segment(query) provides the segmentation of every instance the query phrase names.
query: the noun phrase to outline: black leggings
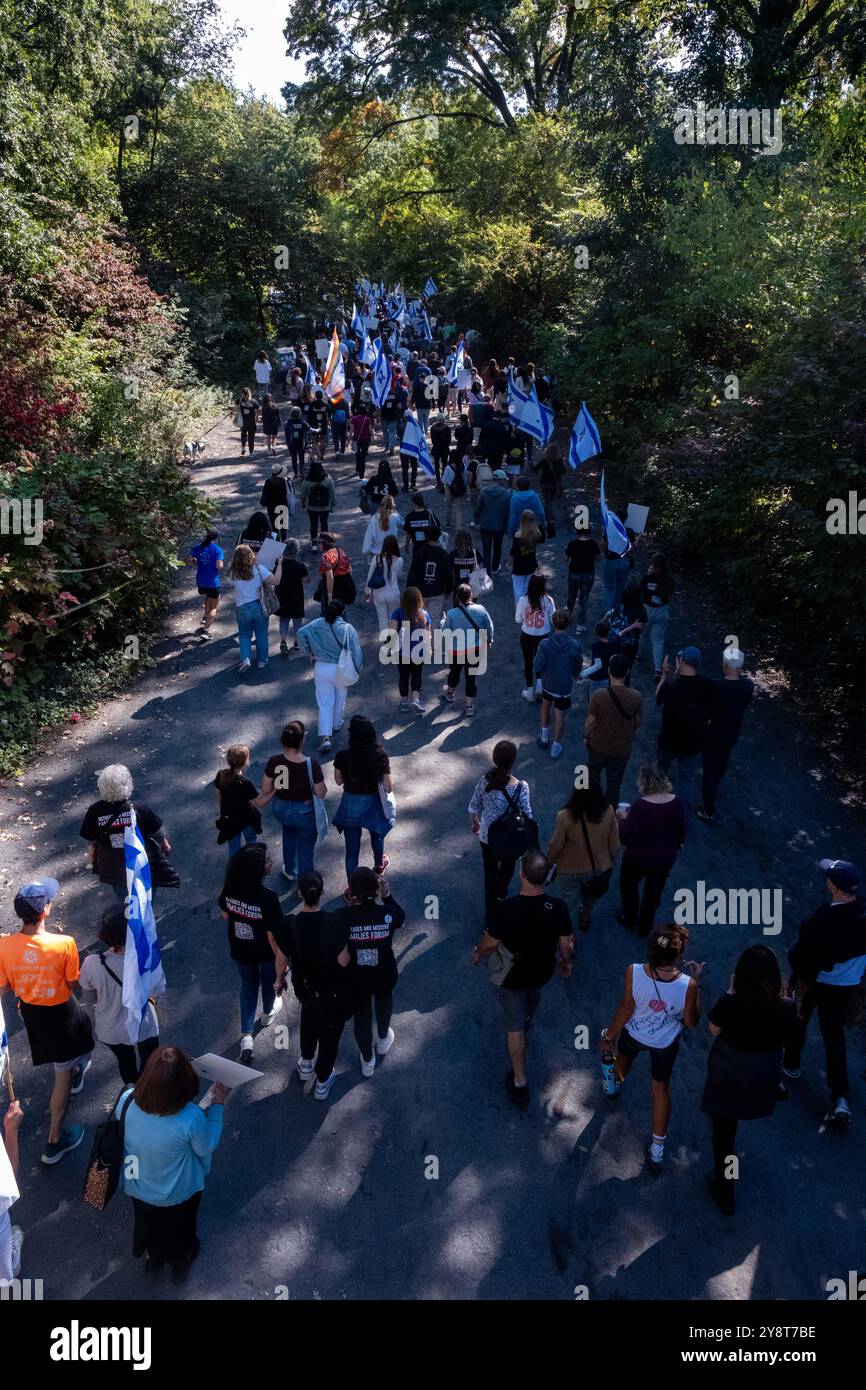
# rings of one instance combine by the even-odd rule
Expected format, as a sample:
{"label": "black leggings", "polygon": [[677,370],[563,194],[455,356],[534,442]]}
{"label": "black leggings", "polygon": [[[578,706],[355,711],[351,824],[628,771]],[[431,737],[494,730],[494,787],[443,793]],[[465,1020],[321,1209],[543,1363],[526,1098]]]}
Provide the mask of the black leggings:
{"label": "black leggings", "polygon": [[303,476],[304,468],[304,457],[305,455],[304,442],[286,438],[289,449],[293,471],[293,474],[296,478],[300,472]]}
{"label": "black leggings", "polygon": [[327,532],[329,516],[329,512],[323,511],[308,510],[310,533],[311,540],[315,540],[319,530],[323,534]]}
{"label": "black leggings", "polygon": [[497,859],[483,841],[481,845],[484,875],[485,925],[489,929],[493,923],[496,910],[500,901],[506,898],[517,859]]}
{"label": "black leggings", "polygon": [[255,435],[256,431],[256,421],[254,416],[249,419],[244,419],[241,426],[241,448],[248,447],[252,450],[254,446]]}
{"label": "black leggings", "polygon": [[477,691],[477,677],[464,663],[456,663],[450,669],[447,682],[449,688],[455,690],[459,684],[461,672],[465,672],[465,690],[467,698],[471,700],[475,698]]}
{"label": "black leggings", "polygon": [[356,1006],[354,1014],[354,1030],[356,1042],[365,1061],[371,1061],[373,1054],[372,1017],[374,1005],[378,1035],[381,1039],[387,1036],[393,1011],[393,991],[385,993],[369,996]]}
{"label": "black leggings", "polygon": [[106,1044],[116,1057],[121,1078],[124,1083],[135,1083],[143,1070],[149,1057],[159,1047],[159,1037],[153,1037],[138,1042],[138,1059],[136,1055],[136,1047],[130,1044]]}
{"label": "black leggings", "polygon": [[718,1184],[734,1182],[733,1176],[726,1176],[725,1170],[729,1159],[733,1155],[737,1129],[738,1120],[714,1116],[712,1126],[712,1142],[716,1180]]}
{"label": "black leggings", "polygon": [[335,1020],[326,1015],[315,1001],[302,1002],[300,1017],[300,1050],[302,1058],[310,1060],[315,1056],[315,1070],[317,1081],[324,1083],[329,1077],[334,1067],[345,1020]]}
{"label": "black leggings", "polygon": [[405,699],[408,695],[411,687],[412,691],[420,694],[422,685],[423,663],[403,662],[401,661],[398,666],[398,676],[400,697]]}
{"label": "black leggings", "polygon": [[369,439],[356,442],[356,473],[359,479],[364,479],[366,463],[370,443]]}
{"label": "black leggings", "polygon": [[531,636],[521,631],[520,641],[524,664],[525,685],[530,688],[535,686],[534,659],[543,637],[541,636]]}

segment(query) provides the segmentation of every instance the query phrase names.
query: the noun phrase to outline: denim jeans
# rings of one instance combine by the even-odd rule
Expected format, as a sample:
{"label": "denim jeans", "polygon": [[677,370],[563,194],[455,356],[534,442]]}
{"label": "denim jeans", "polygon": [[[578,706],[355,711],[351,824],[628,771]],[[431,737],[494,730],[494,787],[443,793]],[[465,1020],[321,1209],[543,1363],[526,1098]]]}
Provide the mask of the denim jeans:
{"label": "denim jeans", "polygon": [[[363,827],[346,827],[343,832],[345,840],[345,862],[347,881],[351,876],[352,872],[358,867]],[[370,829],[369,833],[375,868],[382,865],[384,851],[384,836]]]}
{"label": "denim jeans", "polygon": [[257,662],[268,661],[268,629],[269,619],[259,599],[237,606],[236,612],[241,660],[252,660],[252,641],[255,636]]}
{"label": "denim jeans", "polygon": [[343,424],[332,422],[332,434],[334,447],[336,454],[341,454],[345,452],[347,432],[347,426],[345,422]]}
{"label": "denim jeans", "polygon": [[501,555],[504,532],[481,529],[481,536],[484,567],[490,573],[499,569],[501,560]]}
{"label": "denim jeans", "polygon": [[678,766],[676,792],[688,807],[694,807],[695,801],[698,772],[702,765],[702,756],[701,752],[691,755],[677,755],[659,748],[657,761],[660,770],[667,774],[675,761]]}
{"label": "denim jeans", "polygon": [[244,828],[243,832],[231,838],[227,843],[228,855],[230,857],[240,850],[242,839],[248,844],[253,844],[257,842],[257,833],[249,826]]}
{"label": "denim jeans", "polygon": [[312,801],[292,801],[276,798],[272,802],[274,815],[282,827],[283,868],[290,877],[297,877],[314,869],[315,846],[317,839],[315,812]]}
{"label": "denim jeans", "polygon": [[589,597],[594,583],[595,573],[577,574],[569,573],[567,579],[567,605],[569,612],[573,612],[576,603],[578,608],[577,621],[579,625],[585,625]]}
{"label": "denim jeans", "polygon": [[267,1014],[273,1006],[275,995],[275,980],[276,962],[274,958],[261,964],[236,962],[240,978],[240,999],[241,1031],[243,1035],[251,1034],[255,1023],[259,992],[261,988],[262,1011]]}
{"label": "denim jeans", "polygon": [[668,604],[655,607],[646,606],[647,624],[650,640],[654,672],[661,671],[665,650],[665,643],[669,612]]}
{"label": "denim jeans", "polygon": [[397,424],[396,420],[383,420],[382,425],[385,449],[393,450],[396,445],[397,433]]}
{"label": "denim jeans", "polygon": [[587,764],[590,780],[601,789],[602,772],[606,773],[606,799],[609,805],[615,808],[619,803],[621,784],[630,755],[620,756],[609,756],[599,752],[587,751]]}
{"label": "denim jeans", "polygon": [[528,586],[531,575],[516,575],[512,574],[512,583],[515,606],[518,602],[528,591]]}
{"label": "denim jeans", "polygon": [[607,558],[604,564],[603,579],[606,606],[607,610],[614,608],[619,602],[629,574],[629,564],[626,556]]}
{"label": "denim jeans", "polygon": [[426,435],[428,427],[430,412],[429,408],[418,406],[415,411],[420,429]]}

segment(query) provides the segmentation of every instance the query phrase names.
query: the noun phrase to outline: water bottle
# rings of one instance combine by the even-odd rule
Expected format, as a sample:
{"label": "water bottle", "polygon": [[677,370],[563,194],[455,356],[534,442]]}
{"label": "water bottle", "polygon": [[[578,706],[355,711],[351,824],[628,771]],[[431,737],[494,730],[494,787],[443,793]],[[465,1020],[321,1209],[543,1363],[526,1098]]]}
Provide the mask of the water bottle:
{"label": "water bottle", "polygon": [[605,1039],[601,1059],[602,1085],[603,1093],[608,1096],[614,1096],[620,1091],[622,1082],[617,1073],[615,1062],[615,1054],[613,1046],[609,1039]]}

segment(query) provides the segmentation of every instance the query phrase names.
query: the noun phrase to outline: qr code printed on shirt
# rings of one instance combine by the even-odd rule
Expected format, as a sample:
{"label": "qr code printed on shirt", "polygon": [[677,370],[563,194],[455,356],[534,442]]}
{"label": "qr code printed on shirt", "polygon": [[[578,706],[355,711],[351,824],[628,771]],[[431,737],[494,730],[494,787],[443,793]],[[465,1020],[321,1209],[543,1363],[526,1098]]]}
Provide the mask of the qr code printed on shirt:
{"label": "qr code printed on shirt", "polygon": [[356,957],[358,966],[376,966],[378,962],[378,949],[359,949]]}

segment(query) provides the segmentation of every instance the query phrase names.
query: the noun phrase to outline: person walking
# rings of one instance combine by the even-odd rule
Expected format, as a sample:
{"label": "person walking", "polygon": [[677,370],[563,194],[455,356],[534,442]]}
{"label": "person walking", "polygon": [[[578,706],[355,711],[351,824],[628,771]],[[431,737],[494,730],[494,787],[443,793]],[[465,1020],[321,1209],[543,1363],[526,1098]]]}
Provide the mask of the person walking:
{"label": "person walking", "polygon": [[72,991],[79,976],[79,958],[75,941],[69,936],[49,931],[48,920],[60,888],[56,879],[45,877],[23,885],[14,896],[13,910],[19,922],[19,931],[0,936],[0,994],[7,989],[17,998],[19,1012],[26,1030],[33,1066],[51,1065],[55,1077],[49,1100],[49,1129],[41,1160],[47,1167],[55,1164],[82,1143],[85,1132],[80,1124],[62,1127],[71,1097],[81,1094],[95,1041],[87,1014]]}
{"label": "person walking", "polygon": [[554,510],[556,498],[563,496],[563,480],[565,469],[560,448],[551,442],[542,452],[537,461],[531,465],[531,472],[536,476],[544,508],[546,538],[549,539],[556,535]]}
{"label": "person walking", "polygon": [[658,765],[666,774],[676,761],[678,769],[678,793],[687,806],[694,806],[697,775],[708,739],[711,715],[716,699],[716,691],[711,681],[699,673],[703,655],[698,647],[689,644],[677,654],[675,678],[669,679],[670,664],[666,656],[663,661],[662,672],[656,691],[656,703],[663,709],[658,740]]}
{"label": "person walking", "polygon": [[609,686],[597,689],[591,696],[583,730],[587,753],[587,765],[591,781],[601,789],[604,775],[607,802],[614,808],[618,805],[623,777],[631,755],[635,735],[643,720],[643,696],[625,685],[629,670],[628,657],[616,652],[609,660]]}
{"label": "person walking", "polygon": [[261,670],[268,665],[269,616],[264,597],[264,587],[275,588],[281,577],[282,558],[277,558],[273,572],[258,563],[251,548],[244,544],[236,546],[229,573],[234,589],[238,635],[241,660],[238,669],[239,674],[244,674],[251,668],[253,643],[255,637],[257,667]]}
{"label": "person walking", "polygon": [[[406,912],[395,900],[385,877],[368,868],[358,867],[352,873],[349,886],[349,904],[333,913],[335,932],[345,935],[350,956],[350,984],[355,1034],[362,1074],[367,1079],[374,1074],[377,1058],[388,1054],[396,1038],[391,1022],[393,1011],[393,993],[398,980],[398,969],[393,949],[393,936],[405,923]],[[373,1017],[375,1013],[377,1037],[373,1038]]]}
{"label": "person walking", "polygon": [[634,577],[630,577],[623,591],[618,605],[606,615],[609,626],[609,636],[617,641],[617,651],[628,659],[628,669],[625,679],[625,684],[630,685],[631,670],[639,650],[641,634],[647,625],[648,615],[642,599],[639,581]]}
{"label": "person walking", "polygon": [[400,698],[399,709],[402,714],[410,710],[409,698],[410,690],[412,694],[411,709],[423,714],[425,710],[421,695],[424,666],[429,657],[431,631],[432,627],[430,615],[424,605],[421,592],[417,587],[409,585],[402,594],[399,606],[391,612],[389,623],[389,630],[399,634],[398,682]]}
{"label": "person walking", "polygon": [[383,540],[380,554],[373,553],[368,572],[365,590],[365,602],[374,604],[377,621],[377,629],[380,634],[388,629],[391,614],[399,604],[404,563],[399,550],[399,542],[395,535],[386,535]]}
{"label": "person walking", "polygon": [[[668,778],[655,765],[643,765],[637,774],[638,798],[628,809],[620,808],[619,833],[624,850],[620,873],[621,908],[616,910],[615,917],[622,924],[642,937],[649,936],[671,868],[685,839],[685,807],[681,799],[674,794]],[[644,882],[642,898],[639,886]]]}
{"label": "person walking", "polygon": [[516,601],[515,620],[521,627],[520,643],[523,660],[525,684],[521,693],[523,698],[529,702],[541,697],[542,687],[541,678],[536,676],[534,666],[537,651],[542,641],[551,631],[552,620],[556,607],[555,601],[546,591],[546,576],[542,573],[535,573],[529,578],[527,592]]}
{"label": "person walking", "polygon": [[286,658],[289,654],[288,640],[290,632],[294,632],[293,650],[300,650],[297,638],[297,633],[304,620],[305,599],[304,586],[309,580],[309,570],[299,559],[299,546],[297,540],[291,539],[286,542],[282,560],[280,577],[275,589],[278,605],[277,610],[280,638],[280,656]]}
{"label": "person walking", "polygon": [[338,677],[338,664],[344,651],[348,651],[356,672],[360,675],[364,664],[358,632],[344,617],[345,607],[341,602],[332,601],[327,604],[324,616],[307,623],[296,635],[301,648],[314,663],[314,679],[318,713],[318,733],[321,740],[319,752],[331,752],[333,731],[342,729],[348,688]]}
{"label": "person walking", "polygon": [[336,491],[332,478],[327,474],[320,461],[314,460],[310,465],[306,476],[300,485],[299,494],[301,505],[308,514],[310,538],[311,543],[315,548],[317,536],[327,534],[330,513],[336,508]]}
{"label": "person walking", "polygon": [[431,624],[439,625],[443,615],[446,596],[454,591],[454,572],[450,558],[440,544],[441,533],[437,525],[428,529],[426,540],[414,549],[408,575],[408,585],[420,590]]}
{"label": "person walking", "polygon": [[175,1046],[162,1046],[152,1054],[134,1087],[122,1093],[113,1114],[124,1123],[124,1160],[121,1166],[121,1187],[133,1202],[133,1258],[146,1256],[145,1273],[157,1275],[168,1262],[174,1285],[183,1284],[200,1250],[197,1228],[198,1212],[212,1158],[222,1135],[224,1105],[231,1091],[217,1082],[210,1090],[210,1104],[205,1111],[195,1102],[200,1082],[187,1053]]}
{"label": "person walking", "polygon": [[627,549],[620,552],[613,549],[609,543],[606,535],[602,535],[601,548],[605,558],[602,575],[605,603],[608,611],[615,609],[619,603],[624,588],[629,576],[630,566]]}
{"label": "person walking", "polygon": [[406,515],[404,519],[404,528],[406,535],[406,553],[409,554],[410,547],[413,555],[421,545],[428,541],[430,531],[434,529],[441,533],[441,526],[438,518],[432,510],[426,507],[423,494],[416,492],[411,495],[412,508]]}
{"label": "person walking", "polygon": [[608,892],[613,867],[619,850],[619,836],[616,816],[612,807],[607,804],[598,787],[591,783],[588,787],[574,787],[565,805],[557,814],[553,835],[547,849],[547,860],[557,868],[556,884],[569,912],[571,923],[577,923],[582,932],[589,931],[593,906]]}
{"label": "person walking", "polygon": [[374,861],[374,871],[379,875],[385,873],[390,861],[384,850],[384,839],[395,824],[390,815],[392,807],[385,808],[393,790],[389,758],[377,737],[374,726],[365,715],[354,714],[349,724],[348,747],[334,755],[334,776],[336,785],[344,790],[332,824],[344,836],[347,886],[359,861],[362,829],[368,830]]}
{"label": "person walking", "polygon": [[266,396],[269,390],[272,372],[272,367],[267,352],[261,349],[257,355],[252,368],[256,383],[256,394],[261,398]]}
{"label": "person walking", "polygon": [[445,502],[445,525],[450,528],[453,524],[462,525],[464,501],[467,494],[466,466],[455,450],[446,464],[442,474]]}
{"label": "person walking", "polygon": [[510,500],[510,508],[508,526],[509,533],[513,534],[523,522],[524,513],[528,510],[532,512],[541,538],[545,532],[545,512],[541,498],[532,486],[531,479],[522,473],[517,479]]}
{"label": "person walking", "polygon": [[715,823],[717,797],[719,784],[727,771],[731,754],[739,738],[745,713],[754,695],[754,683],[743,675],[745,656],[739,649],[726,647],[723,653],[723,677],[714,681],[715,697],[710,712],[709,727],[703,753],[702,805],[696,809],[696,815],[706,824],[711,825]]}
{"label": "person walking", "polygon": [[384,542],[387,537],[399,539],[404,527],[403,519],[396,510],[393,497],[387,491],[382,499],[377,513],[371,516],[367,526],[362,544],[362,553],[366,556],[378,557],[381,553]]}
{"label": "person walking", "polygon": [[577,529],[576,534],[564,549],[569,563],[567,605],[571,613],[577,605],[577,632],[582,634],[585,630],[587,608],[595,577],[595,564],[600,552],[600,548],[588,524]]}
{"label": "person walking", "polygon": [[[572,703],[571,696],[575,680],[581,678],[582,656],[580,641],[568,634],[571,615],[568,608],[554,610],[551,619],[551,632],[538,643],[533,665],[534,691],[540,681],[541,689],[541,706],[540,729],[537,739],[538,746],[556,760],[562,755],[565,720]],[[551,742],[549,725],[553,709],[553,736]]]}
{"label": "person walking", "polygon": [[825,1048],[826,1068],[833,1119],[848,1124],[851,1119],[849,1082],[844,1027],[856,992],[866,971],[866,905],[861,893],[861,873],[849,860],[823,859],[819,862],[829,900],[801,923],[797,940],[787,954],[792,973],[788,992],[798,1001],[798,1024],[794,1037],[785,1047],[784,1076],[799,1080],[801,1054],[811,1017],[816,1012]]}
{"label": "person walking", "polygon": [[518,754],[517,745],[509,740],[501,740],[493,747],[492,766],[476,785],[468,809],[471,819],[472,833],[478,836],[481,849],[484,879],[485,927],[493,922],[497,905],[506,898],[518,856],[500,858],[488,843],[491,826],[509,812],[516,812],[526,818],[531,818],[532,813],[528,783],[514,776],[512,770]]}
{"label": "person walking", "polygon": [[[23,1110],[19,1101],[11,1100],[3,1118],[3,1129],[0,1135],[0,1289],[5,1289],[10,1282],[20,1276],[24,1235],[21,1227],[12,1224],[9,1211],[20,1196],[17,1180],[20,1167],[19,1132],[23,1119]],[[0,1034],[5,1035],[5,1027],[2,1010],[0,1006]]]}
{"label": "person walking", "polygon": [[327,1100],[336,1077],[335,1063],[344,1026],[351,1013],[348,932],[345,926],[335,925],[335,914],[320,909],[324,886],[321,874],[314,870],[301,875],[297,886],[303,904],[273,937],[276,948],[277,990],[285,990],[287,970],[291,972],[292,987],[300,1004],[300,1053],[297,1063],[297,1075],[303,1084],[315,1078],[314,1100],[322,1102]]}
{"label": "person walking", "polygon": [[[260,810],[270,804],[282,831],[283,876],[291,886],[299,876],[313,868],[321,815],[317,815],[316,802],[325,800],[327,786],[320,763],[302,752],[306,731],[304,723],[297,719],[289,722],[280,733],[281,753],[272,755],[266,764],[260,793],[253,804]],[[326,826],[327,815],[321,825]]]}
{"label": "person walking", "polygon": [[454,547],[449,554],[453,574],[454,594],[460,585],[470,583],[470,576],[483,565],[482,556],[475,547],[471,531],[467,529],[459,529],[454,538]]}
{"label": "person walking", "polygon": [[461,673],[465,672],[465,690],[466,698],[463,713],[466,717],[474,716],[477,691],[477,672],[480,668],[482,651],[485,659],[493,646],[494,626],[492,619],[484,606],[474,601],[470,586],[464,582],[456,587],[454,606],[446,612],[442,630],[465,634],[463,638],[456,640],[451,664],[443,694],[446,704],[453,704]]}
{"label": "person walking", "polygon": [[372,421],[370,410],[365,406],[358,406],[351,418],[352,436],[355,447],[355,462],[356,474],[359,480],[363,480],[365,475],[367,455],[372,438]]}
{"label": "person walking", "polygon": [[491,483],[480,491],[473,513],[474,519],[480,530],[484,566],[492,577],[500,571],[502,546],[510,512],[511,494],[507,486],[507,475],[501,467],[493,470]]}
{"label": "person walking", "polygon": [[401,411],[393,388],[387,395],[383,404],[380,409],[380,418],[382,427],[385,456],[391,458],[397,441],[397,422]]}
{"label": "person walking", "polygon": [[329,404],[321,388],[317,388],[303,410],[311,432],[316,436],[315,441],[318,460],[323,462],[326,452],[329,414]]}
{"label": "person walking", "polygon": [[330,418],[333,444],[336,458],[341,459],[345,452],[349,419],[349,410],[344,397],[331,405]]}
{"label": "person walking", "polygon": [[196,581],[198,592],[204,599],[204,608],[201,623],[195,632],[203,642],[210,639],[210,629],[217,615],[221,592],[221,572],[224,567],[224,552],[218,544],[219,534],[212,529],[207,531],[202,542],[192,548],[190,552],[190,559],[196,562]]}
{"label": "person walking", "polygon": [[153,998],[149,997],[139,1025],[137,1043],[130,1042],[130,1014],[123,1002],[124,965],[128,924],[124,908],[116,904],[102,911],[99,938],[106,949],[92,952],[82,959],[79,979],[84,1003],[94,1006],[93,1030],[98,1041],[103,1043],[114,1053],[122,1082],[136,1083],[149,1057],[159,1046],[158,1020]]}
{"label": "person walking", "polygon": [[[511,1066],[505,1078],[506,1089],[513,1102],[520,1107],[527,1105],[530,1097],[526,1073],[526,1033],[541,999],[541,991],[557,970],[566,979],[570,974],[574,945],[569,914],[562,900],[546,893],[550,865],[539,849],[531,848],[521,857],[519,893],[499,903],[494,916],[471,955],[473,965],[496,954],[496,968],[491,972],[503,1012],[507,1050]],[[509,954],[503,959],[502,948]]]}
{"label": "person walking", "polygon": [[739,1178],[739,1163],[735,1147],[739,1121],[770,1117],[782,1092],[782,1050],[792,1042],[797,1030],[796,1004],[784,997],[779,961],[769,946],[758,944],[748,947],[740,956],[726,991],[708,1013],[709,1031],[715,1040],[710,1051],[701,1109],[712,1118],[713,1172],[706,1178],[711,1197],[723,1213],[733,1215],[735,1208],[735,1178]]}
{"label": "person walking", "polygon": [[285,425],[285,437],[286,445],[289,451],[292,469],[294,478],[304,477],[305,469],[305,453],[308,434],[314,436],[317,432],[303,416],[302,409],[298,403],[291,407]]}
{"label": "person walking", "polygon": [[258,403],[255,399],[250,388],[244,388],[237,403],[237,419],[240,425],[241,437],[241,457],[245,456],[248,447],[250,458],[254,452],[255,439],[258,411]]}
{"label": "person walking", "polygon": [[442,476],[448,462],[452,440],[452,428],[443,412],[437,411],[430,418],[430,430],[431,452],[435,473],[435,480],[438,487],[442,482]]}
{"label": "person walking", "polygon": [[135,824],[139,830],[151,868],[153,899],[159,886],[178,886],[180,878],[169,862],[171,846],[164,831],[162,818],[142,801],[132,801],[133,781],[130,770],[124,765],[112,764],[102,769],[97,778],[98,800],[90,805],[85,813],[79,834],[87,843],[87,862],[101,883],[109,885],[118,900],[125,903],[127,896],[127,882],[125,853],[123,839],[126,828]]}
{"label": "person walking", "polygon": [[269,1026],[282,1009],[282,999],[275,994],[275,956],[268,934],[283,923],[278,894],[266,886],[264,880],[273,871],[270,855],[264,842],[242,847],[228,862],[223,887],[218,900],[220,911],[227,924],[230,956],[237,966],[240,985],[241,1063],[248,1066],[252,1064],[254,1049],[253,1031],[260,992],[262,1005],[261,1026]]}
{"label": "person walking", "polygon": [[262,403],[262,428],[266,438],[266,453],[272,455],[276,453],[276,442],[280,429],[281,421],[279,409],[274,402],[269,391],[264,397]]}
{"label": "person walking", "polygon": [[657,929],[649,940],[647,964],[635,963],[627,967],[622,998],[610,1025],[601,1034],[601,1051],[616,1047],[615,1065],[620,1077],[625,1080],[635,1059],[643,1052],[649,1052],[652,1096],[652,1137],[646,1153],[650,1171],[661,1172],[671,1111],[670,1081],[683,1027],[696,1028],[701,1014],[700,979],[703,966],[697,962],[685,962],[681,959],[688,942],[688,933],[685,927],[674,924]]}
{"label": "person walking", "polygon": [[320,601],[323,614],[328,603],[336,601],[346,607],[355,601],[356,591],[351,562],[346,552],[340,548],[334,535],[324,529],[319,536],[320,559],[319,563],[320,583],[314,596]]}
{"label": "person walking", "polygon": [[227,766],[219,771],[214,779],[219,814],[217,822],[218,844],[227,843],[229,858],[241,848],[242,838],[245,843],[255,843],[262,829],[259,809],[253,805],[259,793],[251,780],[245,776],[250,764],[250,750],[248,746],[237,744],[229,747],[226,753]]}
{"label": "person walking", "polygon": [[510,554],[512,570],[512,584],[514,601],[517,605],[528,590],[530,580],[538,571],[537,547],[542,538],[534,514],[528,509],[522,513],[519,527],[513,536]]}
{"label": "person walking", "polygon": [[668,569],[664,555],[659,552],[653,554],[646,574],[641,582],[641,593],[647,614],[647,620],[655,679],[660,678],[665,650],[665,643],[670,610],[669,605],[675,588],[674,577]]}
{"label": "person walking", "polygon": [[293,481],[286,477],[283,467],[280,463],[273,463],[271,467],[271,475],[264,483],[260,497],[260,505],[266,510],[270,526],[277,538],[284,541],[287,537],[289,529],[297,504]]}

